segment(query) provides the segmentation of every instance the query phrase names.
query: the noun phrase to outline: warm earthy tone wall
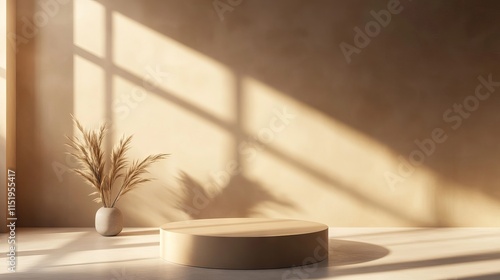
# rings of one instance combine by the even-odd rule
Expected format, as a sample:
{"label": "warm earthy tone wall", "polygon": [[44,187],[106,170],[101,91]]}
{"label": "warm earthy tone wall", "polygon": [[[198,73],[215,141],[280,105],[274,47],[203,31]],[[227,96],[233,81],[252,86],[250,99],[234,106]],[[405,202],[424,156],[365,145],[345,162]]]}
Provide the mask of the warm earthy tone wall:
{"label": "warm earthy tone wall", "polygon": [[151,170],[157,180],[124,198],[118,205],[124,212],[127,225],[156,226],[169,221],[193,218],[266,216],[304,219],[323,222],[333,226],[500,226],[500,193],[498,172],[500,168],[499,93],[500,5],[498,1],[307,1],[290,0],[268,1],[189,0],[177,1],[61,1],[18,1],[17,16],[17,33],[27,40],[17,42],[18,151],[20,224],[27,226],[92,226],[96,206],[87,195],[92,190],[66,169],[74,164],[65,156],[64,135],[73,133],[70,113],[92,127],[106,120],[112,124],[110,146],[124,134],[135,134],[130,156],[136,158],[159,152],[172,153],[171,157]]}
{"label": "warm earthy tone wall", "polygon": [[[9,35],[15,34],[15,21],[16,16],[15,9],[15,0],[0,0],[0,173],[0,219],[6,222],[7,200],[7,169],[15,170],[16,163],[15,152],[15,116],[15,57],[16,55],[15,50],[9,41]],[[0,232],[6,232],[7,228],[2,226]]]}
{"label": "warm earthy tone wall", "polygon": [[[7,85],[6,79],[7,53],[7,19],[6,21],[7,4],[7,0],[2,0],[0,3],[0,173],[0,218],[2,221],[6,221],[6,173],[7,175],[6,166],[6,125],[7,91],[6,87]],[[5,227],[1,227],[0,232],[5,232]]]}

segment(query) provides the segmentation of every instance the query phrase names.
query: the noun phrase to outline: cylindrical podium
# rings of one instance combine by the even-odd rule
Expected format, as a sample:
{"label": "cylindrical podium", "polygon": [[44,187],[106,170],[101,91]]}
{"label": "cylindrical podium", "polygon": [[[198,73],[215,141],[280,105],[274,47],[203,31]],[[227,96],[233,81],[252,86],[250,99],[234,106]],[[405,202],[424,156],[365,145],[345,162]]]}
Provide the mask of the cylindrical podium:
{"label": "cylindrical podium", "polygon": [[183,265],[211,268],[232,269],[264,269],[290,267],[309,264],[322,261],[328,258],[328,226],[318,223],[305,221],[282,219],[248,218],[226,218],[216,219],[190,220],[165,224],[160,229],[160,256],[167,261]]}

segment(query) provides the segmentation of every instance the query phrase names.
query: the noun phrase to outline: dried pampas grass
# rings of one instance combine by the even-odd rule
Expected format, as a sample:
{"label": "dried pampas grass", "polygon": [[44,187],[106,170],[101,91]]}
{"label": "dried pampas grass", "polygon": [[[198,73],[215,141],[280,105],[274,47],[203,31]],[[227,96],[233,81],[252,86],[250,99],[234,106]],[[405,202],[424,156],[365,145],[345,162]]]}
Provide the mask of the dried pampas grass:
{"label": "dried pampas grass", "polygon": [[[72,170],[79,175],[91,186],[96,190],[89,195],[99,195],[93,200],[98,203],[102,203],[104,207],[113,208],[123,195],[136,188],[141,184],[152,181],[152,179],[142,177],[148,172],[147,169],[154,163],[166,158],[169,154],[161,154],[151,155],[140,161],[134,161],[130,164],[126,157],[126,154],[130,147],[132,136],[122,138],[119,143],[115,146],[110,156],[110,165],[108,169],[104,157],[103,140],[105,136],[107,128],[105,123],[96,130],[86,130],[77,119],[72,116],[74,123],[77,128],[80,135],[76,135],[72,137],[66,136],[69,154],[76,158],[81,167]],[[118,179],[123,178],[122,183],[118,190],[114,192],[113,188]]]}

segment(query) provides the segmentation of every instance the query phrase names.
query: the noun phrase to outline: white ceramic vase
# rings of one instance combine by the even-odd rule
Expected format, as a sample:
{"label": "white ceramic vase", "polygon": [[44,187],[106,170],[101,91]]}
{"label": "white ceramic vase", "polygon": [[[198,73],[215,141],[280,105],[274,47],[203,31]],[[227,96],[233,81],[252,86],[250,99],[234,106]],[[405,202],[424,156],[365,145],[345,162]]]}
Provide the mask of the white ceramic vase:
{"label": "white ceramic vase", "polygon": [[101,207],[96,213],[95,220],[95,228],[98,233],[104,236],[114,236],[118,234],[122,231],[123,227],[123,217],[121,211],[117,208],[114,207],[112,208]]}

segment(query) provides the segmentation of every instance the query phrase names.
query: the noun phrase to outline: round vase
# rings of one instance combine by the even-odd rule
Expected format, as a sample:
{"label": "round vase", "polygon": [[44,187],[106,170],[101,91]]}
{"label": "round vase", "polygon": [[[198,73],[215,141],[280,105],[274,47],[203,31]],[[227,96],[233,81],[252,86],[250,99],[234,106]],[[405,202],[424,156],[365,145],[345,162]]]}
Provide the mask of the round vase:
{"label": "round vase", "polygon": [[123,227],[123,217],[121,211],[117,208],[110,208],[102,207],[96,212],[95,221],[95,228],[98,233],[104,236],[114,236],[118,234],[122,231]]}

